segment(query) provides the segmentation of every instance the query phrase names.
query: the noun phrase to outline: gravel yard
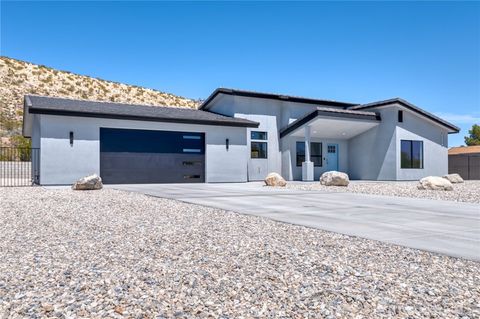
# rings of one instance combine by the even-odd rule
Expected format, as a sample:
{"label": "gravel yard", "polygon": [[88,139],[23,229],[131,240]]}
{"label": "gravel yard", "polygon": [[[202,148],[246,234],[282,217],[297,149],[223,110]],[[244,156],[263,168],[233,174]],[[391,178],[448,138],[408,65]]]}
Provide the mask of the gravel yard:
{"label": "gravel yard", "polygon": [[443,191],[421,190],[417,189],[418,182],[377,182],[351,181],[347,187],[333,186],[324,186],[317,182],[303,183],[289,182],[286,187],[291,189],[306,190],[321,190],[337,192],[366,193],[366,194],[421,198],[454,201],[459,202],[480,203],[480,181],[466,181],[463,183],[453,184],[454,191]]}
{"label": "gravel yard", "polygon": [[59,317],[201,318],[282,317],[305,318],[393,318],[480,318],[480,263],[430,253],[377,242],[273,221],[175,201],[108,189],[97,191],[48,190],[36,188],[0,188],[0,317]]}

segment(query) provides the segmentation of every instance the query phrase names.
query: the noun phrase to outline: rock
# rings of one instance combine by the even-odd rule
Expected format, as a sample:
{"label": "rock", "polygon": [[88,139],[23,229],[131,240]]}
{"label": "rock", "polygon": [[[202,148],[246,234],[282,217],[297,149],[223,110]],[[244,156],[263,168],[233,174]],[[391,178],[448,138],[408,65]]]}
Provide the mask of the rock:
{"label": "rock", "polygon": [[46,312],[52,312],[54,309],[53,305],[46,303],[42,305],[43,310]]}
{"label": "rock", "polygon": [[87,176],[80,179],[76,182],[73,184],[72,189],[77,190],[95,190],[102,189],[103,186],[101,177],[95,174],[94,174]]}
{"label": "rock", "polygon": [[329,186],[348,186],[349,182],[349,177],[346,173],[335,171],[329,171],[324,173],[323,173],[320,178],[320,182],[322,185]]}
{"label": "rock", "polygon": [[463,183],[464,181],[462,177],[458,174],[454,173],[455,174],[447,174],[442,177],[448,180],[452,183]]}
{"label": "rock", "polygon": [[437,176],[429,176],[421,179],[418,184],[417,188],[421,190],[440,190],[451,191],[453,190],[453,186],[451,182],[445,178]]}
{"label": "rock", "polygon": [[114,312],[122,315],[124,313],[124,309],[120,306],[116,306],[114,309]]}
{"label": "rock", "polygon": [[264,181],[267,186],[279,186],[283,187],[286,186],[286,182],[284,178],[280,175],[277,173],[273,172],[268,174]]}

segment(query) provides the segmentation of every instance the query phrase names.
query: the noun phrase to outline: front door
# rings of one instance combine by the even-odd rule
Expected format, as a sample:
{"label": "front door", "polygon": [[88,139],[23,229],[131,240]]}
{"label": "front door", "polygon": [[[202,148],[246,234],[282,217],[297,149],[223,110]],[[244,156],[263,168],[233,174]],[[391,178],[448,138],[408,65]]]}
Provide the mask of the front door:
{"label": "front door", "polygon": [[327,146],[326,167],[328,171],[338,171],[338,144],[327,144]]}

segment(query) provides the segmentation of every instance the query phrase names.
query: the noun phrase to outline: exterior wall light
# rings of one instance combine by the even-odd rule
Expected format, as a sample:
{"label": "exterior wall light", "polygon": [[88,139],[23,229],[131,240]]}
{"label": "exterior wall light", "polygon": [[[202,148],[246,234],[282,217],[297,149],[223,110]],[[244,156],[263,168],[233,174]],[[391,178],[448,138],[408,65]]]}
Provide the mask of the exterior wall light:
{"label": "exterior wall light", "polygon": [[227,137],[226,142],[226,149],[228,152],[229,148],[229,140]]}
{"label": "exterior wall light", "polygon": [[69,134],[70,146],[73,146],[74,136],[74,135],[73,131],[70,131]]}

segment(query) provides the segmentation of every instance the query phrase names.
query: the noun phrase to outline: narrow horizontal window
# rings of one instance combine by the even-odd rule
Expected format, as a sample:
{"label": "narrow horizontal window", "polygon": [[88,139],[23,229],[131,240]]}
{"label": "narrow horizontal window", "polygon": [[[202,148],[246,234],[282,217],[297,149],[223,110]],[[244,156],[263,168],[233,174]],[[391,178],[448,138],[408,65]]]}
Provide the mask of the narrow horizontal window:
{"label": "narrow horizontal window", "polygon": [[197,164],[201,164],[201,162],[199,161],[183,161],[182,165],[185,166],[192,166]]}
{"label": "narrow horizontal window", "polygon": [[251,131],[251,139],[254,140],[267,140],[267,132],[255,131]]}
{"label": "narrow horizontal window", "polygon": [[183,151],[185,153],[199,153],[202,151],[199,149],[190,149],[184,148]]}
{"label": "narrow horizontal window", "polygon": [[184,175],[184,179],[199,179],[200,177],[200,175]]}
{"label": "narrow horizontal window", "polygon": [[251,158],[254,159],[266,159],[267,157],[267,143],[265,142],[251,142]]}
{"label": "narrow horizontal window", "polygon": [[201,136],[191,135],[184,135],[183,138],[186,139],[191,139],[200,140],[201,138]]}
{"label": "narrow horizontal window", "polygon": [[401,140],[401,168],[404,169],[412,168],[415,169],[423,169],[423,142],[421,141],[405,140]]}

